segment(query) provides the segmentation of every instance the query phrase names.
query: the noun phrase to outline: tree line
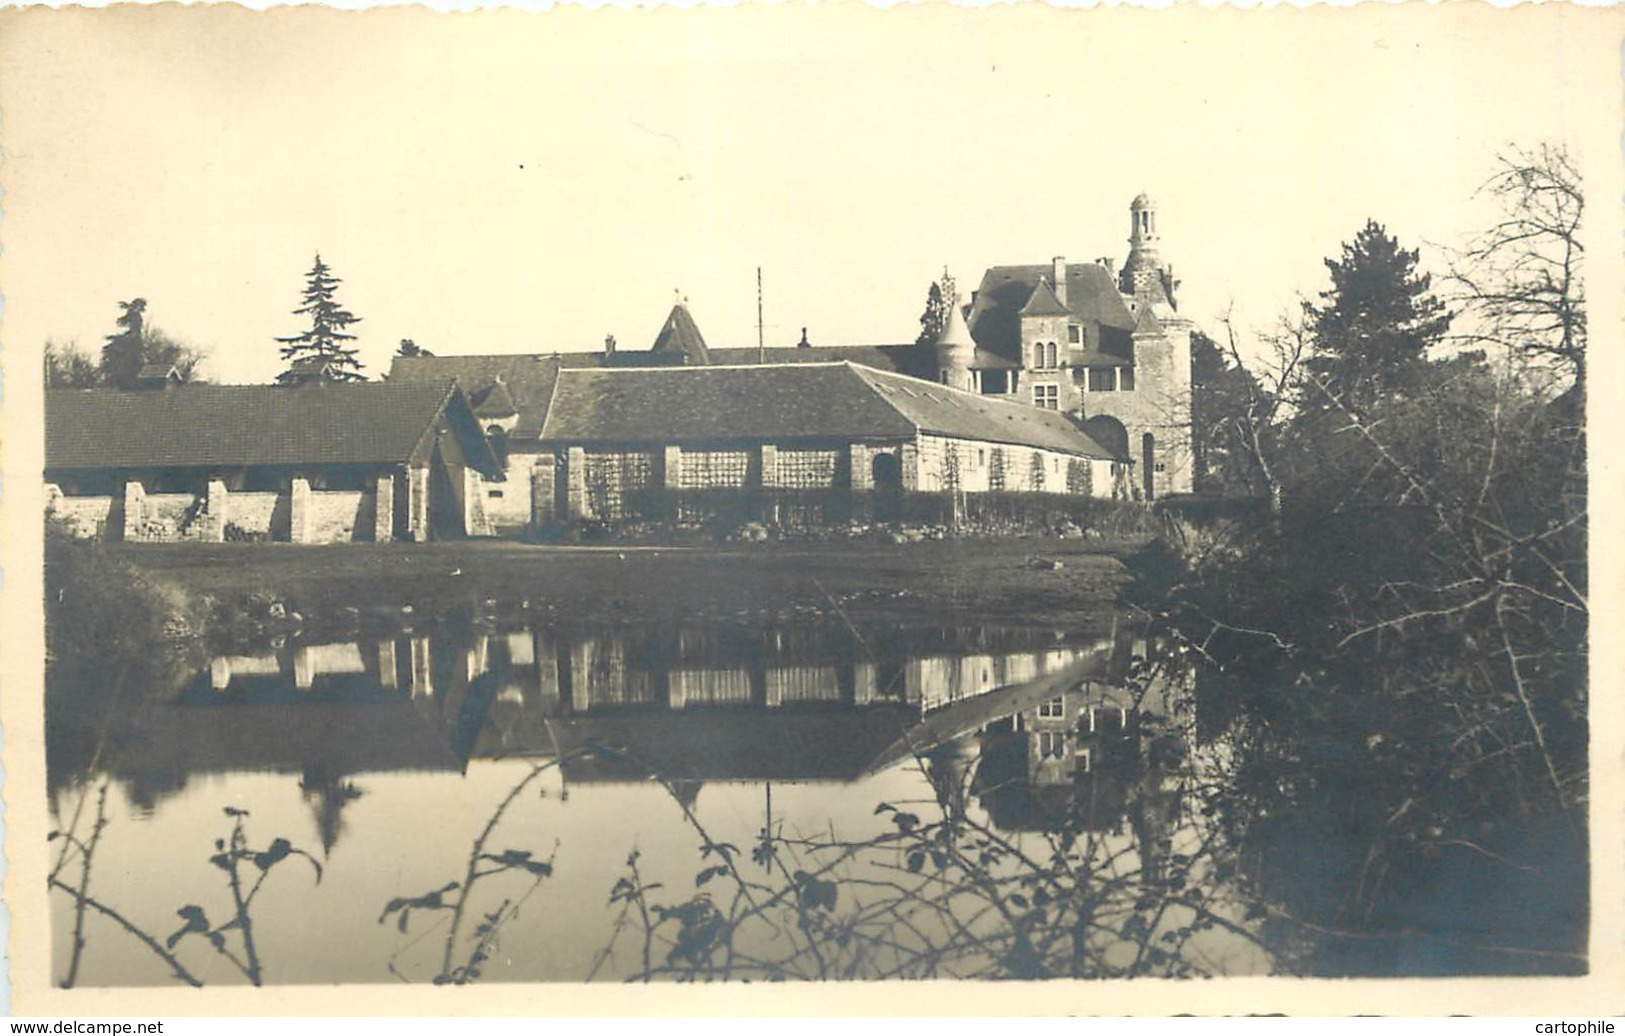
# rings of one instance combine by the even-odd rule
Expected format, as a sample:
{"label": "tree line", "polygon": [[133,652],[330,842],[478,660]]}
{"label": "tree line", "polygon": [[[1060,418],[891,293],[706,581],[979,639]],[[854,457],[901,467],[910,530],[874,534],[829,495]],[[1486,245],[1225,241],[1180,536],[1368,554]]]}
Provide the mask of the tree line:
{"label": "tree line", "polygon": [[1284,914],[1342,937],[1338,966],[1357,969],[1374,933],[1412,924],[1422,888],[1473,888],[1486,915],[1535,919],[1496,950],[1510,966],[1571,958],[1585,949],[1588,772],[1588,600],[1583,182],[1564,149],[1509,150],[1480,190],[1499,218],[1452,257],[1438,284],[1382,224],[1368,221],[1327,265],[1330,288],[1255,338],[1226,321],[1222,338],[1198,342],[1195,410],[1204,489],[1259,499],[1253,520],[1186,529],[1151,607],[1200,659],[1207,699],[1233,718],[1239,782],[1252,790],[1226,820],[1261,882],[1301,876],[1302,896],[1275,905]]}
{"label": "tree line", "polygon": [[[75,344],[47,340],[44,347],[45,384],[49,388],[96,388],[133,389],[149,378],[188,382],[201,380],[207,350],[177,338],[148,321],[148,300],[139,297],[119,303],[114,332],[106,336],[98,354],[91,356]],[[283,382],[309,377],[346,382],[366,380],[355,343],[357,338],[349,329],[362,320],[338,302],[338,287],[342,282],[318,254],[306,276],[300,305],[293,314],[308,318],[308,326],[295,334],[275,338],[284,367],[277,380]],[[410,339],[401,339],[398,356],[433,355]]]}

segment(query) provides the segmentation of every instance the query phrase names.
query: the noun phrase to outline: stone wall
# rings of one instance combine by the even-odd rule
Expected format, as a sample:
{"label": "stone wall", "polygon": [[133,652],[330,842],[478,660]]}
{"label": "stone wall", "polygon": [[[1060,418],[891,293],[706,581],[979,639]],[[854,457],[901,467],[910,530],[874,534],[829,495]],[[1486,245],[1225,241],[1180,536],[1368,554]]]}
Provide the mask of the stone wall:
{"label": "stone wall", "polygon": [[[361,490],[312,490],[307,480],[295,477],[288,489],[280,492],[228,492],[222,480],[211,480],[205,493],[146,493],[139,481],[128,481],[117,496],[66,496],[56,486],[47,484],[47,514],[61,517],[77,535],[132,542],[200,541],[205,542],[264,540],[313,543],[391,540],[394,480],[386,473],[374,479],[372,488]],[[383,511],[377,508],[382,495]]]}
{"label": "stone wall", "polygon": [[226,506],[225,533],[226,539],[286,539],[287,507],[278,505],[283,503],[283,495],[275,492],[234,492],[229,494]]}
{"label": "stone wall", "polygon": [[[929,492],[956,490],[964,492],[1035,492],[1111,496],[1111,463],[1031,447],[944,438],[922,434],[918,446],[918,490]],[[1074,464],[1087,465],[1088,475],[1081,480],[1074,471]]]}
{"label": "stone wall", "polygon": [[62,494],[58,487],[48,484],[46,488],[47,512],[64,523],[73,536],[90,539],[107,537],[107,530],[121,518],[116,512],[114,496],[69,496]]}
{"label": "stone wall", "polygon": [[330,543],[372,539],[374,532],[373,494],[365,491],[333,490],[316,491],[310,491],[304,538],[300,542],[311,543]]}
{"label": "stone wall", "polygon": [[531,523],[533,508],[532,489],[537,454],[510,452],[507,459],[506,478],[502,481],[487,480],[480,476],[471,487],[471,495],[478,495],[491,531],[500,534],[522,530]]}

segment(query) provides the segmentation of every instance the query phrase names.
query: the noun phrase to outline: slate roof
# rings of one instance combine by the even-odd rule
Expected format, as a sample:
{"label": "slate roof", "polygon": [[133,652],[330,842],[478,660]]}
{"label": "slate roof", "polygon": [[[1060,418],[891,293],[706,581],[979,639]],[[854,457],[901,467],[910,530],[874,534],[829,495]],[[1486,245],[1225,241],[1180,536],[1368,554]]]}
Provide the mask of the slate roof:
{"label": "slate roof", "polygon": [[458,387],[444,381],[437,383],[326,383],[304,387],[269,386],[187,385],[171,391],[55,390],[45,393],[46,471],[401,463],[411,459],[438,415],[445,409],[472,452],[472,463],[483,471],[499,470]]}
{"label": "slate roof", "polygon": [[561,373],[542,433],[544,442],[589,444],[764,442],[895,439],[925,432],[957,438],[1035,446],[1086,457],[1112,459],[1110,453],[1061,413],[965,392],[849,363],[831,363],[640,370],[569,370]]}
{"label": "slate roof", "polygon": [[492,355],[395,357],[388,378],[390,384],[420,383],[439,384],[455,379],[465,391],[487,399],[486,392],[500,379],[519,418],[510,434],[512,439],[534,439],[540,430],[559,370],[562,366],[576,364],[593,365],[602,354],[576,353],[551,355],[519,354]]}
{"label": "slate roof", "polygon": [[1072,419],[1057,411],[951,388],[854,366],[853,370],[921,431],[957,438],[1035,446],[1097,459],[1131,459],[1114,455],[1088,435]]}
{"label": "slate roof", "polygon": [[496,418],[513,416],[519,413],[505,381],[498,380],[471,395],[470,400],[473,405],[475,414],[483,418]]}
{"label": "slate roof", "polygon": [[1046,278],[1040,277],[1037,285],[1020,311],[1021,316],[1070,316],[1070,310],[1060,300]]}
{"label": "slate roof", "polygon": [[139,370],[136,376],[136,380],[141,382],[182,381],[181,375],[175,364],[149,363],[143,365]]}
{"label": "slate roof", "polygon": [[674,354],[683,356],[686,363],[693,365],[704,365],[711,362],[705,341],[686,304],[681,301],[674,305],[649,352],[657,354]]}
{"label": "slate roof", "polygon": [[[1039,264],[990,267],[984,274],[968,319],[973,337],[981,348],[1008,361],[1020,362],[1020,316],[1041,281],[1054,273],[1053,262]],[[1067,311],[1082,323],[1099,323],[1105,355],[1119,357],[1117,363],[1129,363],[1132,352],[1128,334],[1135,327],[1135,318],[1126,305],[1110,273],[1100,264],[1076,263],[1067,265]]]}
{"label": "slate roof", "polygon": [[756,366],[759,355],[768,364],[795,364],[851,362],[883,370],[935,379],[936,369],[934,349],[909,343],[903,344],[791,347],[769,347],[760,351],[755,348],[715,348],[710,350],[712,365]]}

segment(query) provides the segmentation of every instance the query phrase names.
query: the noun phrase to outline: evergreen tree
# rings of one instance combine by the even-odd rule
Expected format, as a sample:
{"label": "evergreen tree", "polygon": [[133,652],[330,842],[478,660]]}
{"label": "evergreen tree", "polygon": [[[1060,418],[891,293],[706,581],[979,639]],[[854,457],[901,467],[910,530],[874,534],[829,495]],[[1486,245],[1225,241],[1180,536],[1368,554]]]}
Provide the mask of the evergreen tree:
{"label": "evergreen tree", "polygon": [[107,336],[101,352],[99,367],[102,382],[112,387],[127,389],[135,386],[138,373],[145,362],[144,339],[144,314],[146,303],[144,297],[118,303],[122,311],[116,322],[119,331]]}
{"label": "evergreen tree", "polygon": [[1233,363],[1219,343],[1198,330],[1191,338],[1193,453],[1197,491],[1228,496],[1262,496],[1267,490],[1255,452],[1257,447],[1272,445],[1269,433],[1259,430],[1255,415],[1272,404],[1267,392],[1250,373],[1238,363]]}
{"label": "evergreen tree", "polygon": [[355,347],[348,344],[357,337],[344,330],[361,320],[335,301],[335,289],[341,282],[317,254],[307,278],[302,307],[293,312],[297,315],[308,315],[311,321],[309,329],[297,335],[276,338],[282,344],[281,357],[289,366],[279,380],[286,380],[294,365],[306,361],[325,361],[328,365],[328,376],[341,381],[365,381]]}
{"label": "evergreen tree", "polygon": [[[1407,394],[1426,367],[1426,350],[1442,338],[1451,319],[1443,304],[1430,293],[1431,276],[1417,271],[1418,251],[1406,251],[1378,222],[1368,221],[1351,242],[1344,245],[1341,258],[1325,260],[1332,277],[1332,288],[1321,295],[1321,305],[1308,307],[1312,349],[1306,368],[1312,380],[1351,410],[1361,411],[1391,394]],[[1324,397],[1312,392],[1309,401]]]}
{"label": "evergreen tree", "polygon": [[956,303],[957,291],[954,279],[945,268],[941,280],[932,283],[928,291],[926,307],[919,320],[921,328],[915,343],[921,345],[934,345],[946,326],[950,307]]}

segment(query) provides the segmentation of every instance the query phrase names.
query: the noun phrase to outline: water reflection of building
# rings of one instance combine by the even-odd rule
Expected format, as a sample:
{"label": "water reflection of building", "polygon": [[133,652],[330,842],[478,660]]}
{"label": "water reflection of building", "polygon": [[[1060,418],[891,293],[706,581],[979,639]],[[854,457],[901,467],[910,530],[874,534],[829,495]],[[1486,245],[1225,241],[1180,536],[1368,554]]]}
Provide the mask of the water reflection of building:
{"label": "water reflection of building", "polygon": [[[1178,706],[1178,689],[1164,675],[1130,689],[1120,684],[1090,681],[1067,687],[993,722],[982,729],[980,758],[972,787],[994,825],[1005,830],[1092,831],[1133,834],[1143,880],[1153,883],[1163,880],[1181,803],[1180,775],[1195,732]],[[1135,645],[1135,653],[1143,658],[1144,643]]]}
{"label": "water reflection of building", "polygon": [[[849,630],[809,629],[764,630],[716,626],[699,629],[631,629],[567,635],[546,629],[415,633],[362,642],[289,645],[273,652],[217,658],[170,702],[145,710],[101,760],[105,768],[132,781],[147,801],[184,786],[188,774],[250,770],[296,773],[328,845],[342,831],[341,812],[358,789],[346,779],[357,773],[396,770],[459,770],[472,758],[567,755],[566,778],[578,781],[634,781],[656,776],[689,784],[733,780],[849,781],[937,746],[944,759],[965,751],[950,746],[1014,713],[1025,730],[1042,734],[1047,706],[1030,703],[1035,679],[1113,679],[1126,663],[1121,645],[1043,640],[1031,633],[972,630],[874,634],[861,641]],[[73,760],[52,760],[57,773],[76,770]]]}

